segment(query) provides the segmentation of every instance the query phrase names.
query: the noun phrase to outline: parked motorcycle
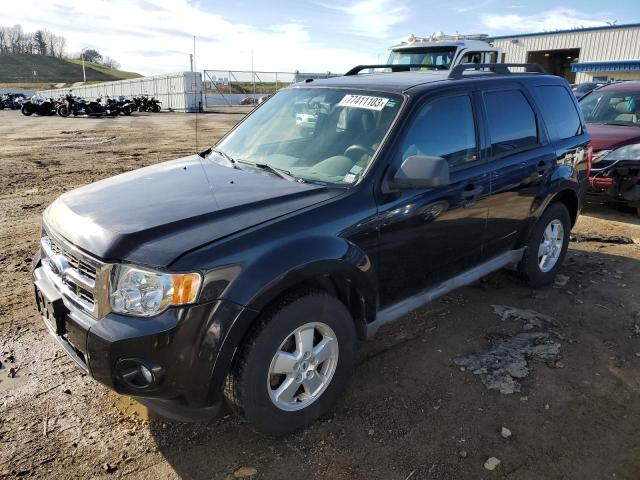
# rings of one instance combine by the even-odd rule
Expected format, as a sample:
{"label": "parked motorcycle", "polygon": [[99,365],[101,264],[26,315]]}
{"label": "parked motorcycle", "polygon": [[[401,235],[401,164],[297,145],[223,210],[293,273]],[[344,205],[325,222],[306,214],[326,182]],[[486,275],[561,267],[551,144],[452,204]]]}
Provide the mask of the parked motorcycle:
{"label": "parked motorcycle", "polygon": [[6,108],[15,110],[17,109],[21,109],[22,105],[25,100],[25,96],[22,94],[14,94],[8,93],[0,97],[0,111]]}
{"label": "parked motorcycle", "polygon": [[47,99],[33,95],[31,99],[27,101],[22,104],[21,109],[22,114],[26,116],[30,116],[35,113],[40,116],[48,116],[56,114],[56,103],[52,98]]}
{"label": "parked motorcycle", "polygon": [[70,90],[59,102],[57,108],[57,114],[62,117],[67,117],[72,114],[75,116],[85,113],[85,109],[86,105],[84,100],[78,98],[73,96]]}
{"label": "parked motorcycle", "polygon": [[160,101],[154,97],[150,97],[146,95],[135,97],[132,99],[137,107],[138,111],[145,112],[154,112],[156,113],[161,111]]}

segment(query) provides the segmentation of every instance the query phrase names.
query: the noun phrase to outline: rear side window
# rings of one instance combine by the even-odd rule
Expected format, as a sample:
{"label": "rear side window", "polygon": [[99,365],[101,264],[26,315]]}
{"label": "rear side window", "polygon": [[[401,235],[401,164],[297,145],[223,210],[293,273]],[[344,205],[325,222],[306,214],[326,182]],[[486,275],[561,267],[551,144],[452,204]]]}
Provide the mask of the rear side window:
{"label": "rear side window", "polygon": [[463,95],[461,96],[447,97],[434,100],[423,106],[409,127],[401,149],[403,160],[413,155],[439,156],[445,158],[451,167],[456,167],[476,160],[476,136],[474,116],[470,96]]}
{"label": "rear side window", "polygon": [[581,121],[570,93],[564,87],[556,85],[536,86],[537,102],[540,107],[551,141],[570,138],[578,135],[582,133]]}
{"label": "rear side window", "polygon": [[528,148],[538,143],[537,126],[534,112],[529,103],[521,91],[516,90],[486,92],[483,96],[488,119],[488,127],[490,135],[492,152],[493,156],[499,156]]}

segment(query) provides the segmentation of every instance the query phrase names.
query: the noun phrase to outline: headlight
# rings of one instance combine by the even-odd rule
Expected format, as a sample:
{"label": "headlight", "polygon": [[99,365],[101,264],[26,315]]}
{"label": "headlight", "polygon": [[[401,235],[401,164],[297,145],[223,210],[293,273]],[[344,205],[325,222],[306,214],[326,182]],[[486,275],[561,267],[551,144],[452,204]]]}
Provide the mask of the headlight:
{"label": "headlight", "polygon": [[601,150],[593,155],[592,162],[592,164],[595,164],[601,161],[610,153],[611,153],[611,150]]}
{"label": "headlight", "polygon": [[636,144],[626,145],[616,149],[615,150],[605,151],[606,153],[599,159],[603,160],[612,161],[637,160],[640,160],[640,143]]}
{"label": "headlight", "polygon": [[162,312],[172,305],[179,305],[192,303],[196,300],[201,281],[201,275],[196,273],[168,274],[125,265],[117,265],[112,269],[109,290],[109,298],[112,312],[136,316],[148,317],[156,315]]}

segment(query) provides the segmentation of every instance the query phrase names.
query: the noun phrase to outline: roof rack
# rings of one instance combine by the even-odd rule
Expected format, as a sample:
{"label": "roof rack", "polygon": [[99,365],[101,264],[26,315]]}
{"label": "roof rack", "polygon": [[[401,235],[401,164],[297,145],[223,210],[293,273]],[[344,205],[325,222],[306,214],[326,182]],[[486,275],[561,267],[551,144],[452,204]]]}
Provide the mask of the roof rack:
{"label": "roof rack", "polygon": [[386,68],[391,69],[392,72],[397,72],[410,71],[411,68],[429,68],[429,65],[417,64],[371,64],[369,65],[359,65],[354,67],[344,74],[346,76],[352,76],[356,75],[362,71],[362,70],[380,68]]}
{"label": "roof rack", "polygon": [[467,64],[461,64],[454,67],[450,72],[447,79],[459,79],[463,78],[463,73],[468,70],[476,70],[485,69],[497,74],[506,75],[514,73],[509,70],[509,67],[517,67],[524,68],[526,72],[543,74],[547,73],[542,66],[536,63],[500,63],[480,64],[471,63]]}

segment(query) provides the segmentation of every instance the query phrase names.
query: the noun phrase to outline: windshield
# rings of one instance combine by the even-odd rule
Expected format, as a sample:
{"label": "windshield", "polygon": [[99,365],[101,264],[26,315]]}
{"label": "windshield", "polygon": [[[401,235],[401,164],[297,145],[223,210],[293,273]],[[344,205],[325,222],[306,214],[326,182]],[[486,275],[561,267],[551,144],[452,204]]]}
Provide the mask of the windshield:
{"label": "windshield", "polygon": [[314,88],[310,89],[292,88],[280,91],[265,102],[216,146],[216,150],[222,152],[240,168],[253,164],[264,169],[265,165],[306,181],[336,184],[354,184],[365,170],[400,109],[402,97],[398,95],[357,90]]}
{"label": "windshield", "polygon": [[596,90],[581,99],[579,103],[587,123],[598,123],[618,125],[640,126],[640,90],[635,91],[627,90]]}
{"label": "windshield", "polygon": [[451,66],[457,47],[425,47],[423,48],[414,48],[403,50],[392,51],[388,60],[388,64],[420,64],[425,66],[425,68],[440,69],[447,69]]}

